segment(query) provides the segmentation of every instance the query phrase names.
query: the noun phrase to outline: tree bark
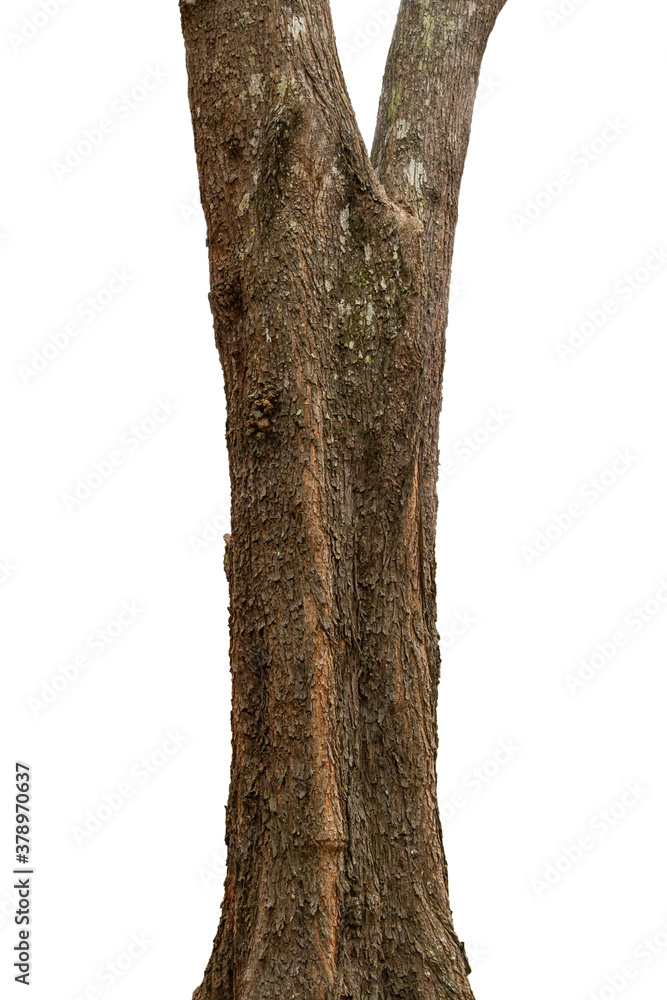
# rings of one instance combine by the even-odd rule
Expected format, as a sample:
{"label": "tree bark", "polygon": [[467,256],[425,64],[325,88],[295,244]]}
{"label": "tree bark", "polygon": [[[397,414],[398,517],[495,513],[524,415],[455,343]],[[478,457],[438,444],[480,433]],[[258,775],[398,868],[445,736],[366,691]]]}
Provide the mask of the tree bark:
{"label": "tree bark", "polygon": [[436,702],[440,663],[436,625],[435,568],[437,449],[449,277],[459,189],[481,59],[488,35],[505,0],[403,0],[387,64],[372,155],[365,150],[344,83],[327,0],[181,0],[193,126],[210,255],[211,309],[225,381],[233,527],[225,558],[230,594],[233,756],[227,818],[228,869],[221,920],[198,1000],[472,1000],[466,955],[453,929],[436,795]]}

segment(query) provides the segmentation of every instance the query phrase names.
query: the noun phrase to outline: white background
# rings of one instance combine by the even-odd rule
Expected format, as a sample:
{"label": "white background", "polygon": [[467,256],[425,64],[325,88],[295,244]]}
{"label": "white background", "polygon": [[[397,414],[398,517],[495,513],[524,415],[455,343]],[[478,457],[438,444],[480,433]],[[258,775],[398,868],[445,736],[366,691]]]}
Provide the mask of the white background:
{"label": "white background", "polygon": [[[579,0],[560,21],[548,16],[561,0],[507,0],[486,56],[461,202],[442,420],[438,558],[440,624],[445,646],[441,692],[439,781],[456,929],[469,946],[476,1000],[657,1000],[667,988],[665,640],[667,621],[667,527],[665,255],[667,248],[665,82],[667,11],[653,0]],[[25,995],[12,981],[13,761],[26,759],[34,773],[34,1000],[188,998],[202,975],[218,920],[230,738],[226,592],[221,545],[228,509],[223,387],[207,303],[207,268],[177,3],[70,0],[26,41],[37,0],[7,0],[1,12],[3,153],[0,214],[2,289],[0,606],[3,656],[0,890],[0,973],[3,995]],[[391,26],[390,3],[336,1],[334,11],[344,69],[369,144]],[[90,155],[58,179],[54,166],[105,117],[113,127]],[[123,463],[69,513],[64,498],[115,450]],[[78,829],[124,783],[131,796],[84,842]],[[564,358],[556,351],[607,299],[615,310]],[[136,107],[122,112],[121,103],[151,68],[166,76]],[[64,348],[43,350],[73,321],[79,331]],[[115,269],[129,276],[110,304],[104,291]],[[135,435],[160,400],[174,412]],[[89,664],[68,682],[60,670],[83,653]],[[124,601],[137,609],[120,636],[114,625]],[[100,627],[112,641],[99,656],[88,642]],[[585,684],[567,684],[602,646]],[[188,738],[169,755],[160,750],[170,731]],[[124,958],[134,934],[149,942],[133,961]],[[587,848],[575,864],[563,854],[584,836]],[[81,303],[91,295],[101,310],[91,323]],[[470,625],[455,640],[449,629],[457,614]],[[577,502],[579,514],[569,526],[562,513]],[[565,169],[572,182],[559,192],[555,179]],[[503,427],[484,421],[500,406]]]}

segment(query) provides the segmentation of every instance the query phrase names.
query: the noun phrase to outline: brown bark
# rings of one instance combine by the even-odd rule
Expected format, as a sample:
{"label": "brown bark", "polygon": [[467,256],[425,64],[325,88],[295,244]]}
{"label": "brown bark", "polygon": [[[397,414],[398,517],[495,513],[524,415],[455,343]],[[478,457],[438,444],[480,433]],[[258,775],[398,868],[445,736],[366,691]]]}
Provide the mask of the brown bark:
{"label": "brown bark", "polygon": [[440,664],[436,626],[435,559],[437,448],[448,287],[458,195],[478,75],[486,40],[504,0],[403,0],[388,60],[372,157],[366,154],[347,95],[326,0],[181,0],[190,99],[210,256],[211,304],[227,399],[227,435],[232,491],[232,533],[225,560],[230,590],[233,758],[227,818],[228,870],[220,926],[197,1000],[471,1000],[466,956],[453,930],[436,796],[436,698]]}

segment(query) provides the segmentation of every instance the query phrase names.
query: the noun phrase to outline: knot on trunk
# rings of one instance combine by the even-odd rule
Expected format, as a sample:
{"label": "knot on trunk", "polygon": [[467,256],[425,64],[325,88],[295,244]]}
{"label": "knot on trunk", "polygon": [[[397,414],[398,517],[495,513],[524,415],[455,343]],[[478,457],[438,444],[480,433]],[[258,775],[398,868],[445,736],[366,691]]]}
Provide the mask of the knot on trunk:
{"label": "knot on trunk", "polygon": [[275,415],[275,402],[267,395],[251,400],[250,405],[250,412],[248,420],[248,426],[250,434],[264,434],[270,429],[272,417]]}

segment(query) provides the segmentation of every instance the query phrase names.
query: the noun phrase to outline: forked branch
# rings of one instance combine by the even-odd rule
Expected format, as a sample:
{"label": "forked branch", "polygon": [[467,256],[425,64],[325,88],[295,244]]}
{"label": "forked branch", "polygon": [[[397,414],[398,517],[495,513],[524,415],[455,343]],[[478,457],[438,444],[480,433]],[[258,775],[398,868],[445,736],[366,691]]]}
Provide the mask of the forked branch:
{"label": "forked branch", "polygon": [[450,263],[460,185],[468,144],[474,103],[482,60],[490,32],[506,0],[402,0],[386,66],[371,159],[375,169],[390,198],[409,207],[423,221],[426,231],[426,253],[437,270],[444,258]]}

